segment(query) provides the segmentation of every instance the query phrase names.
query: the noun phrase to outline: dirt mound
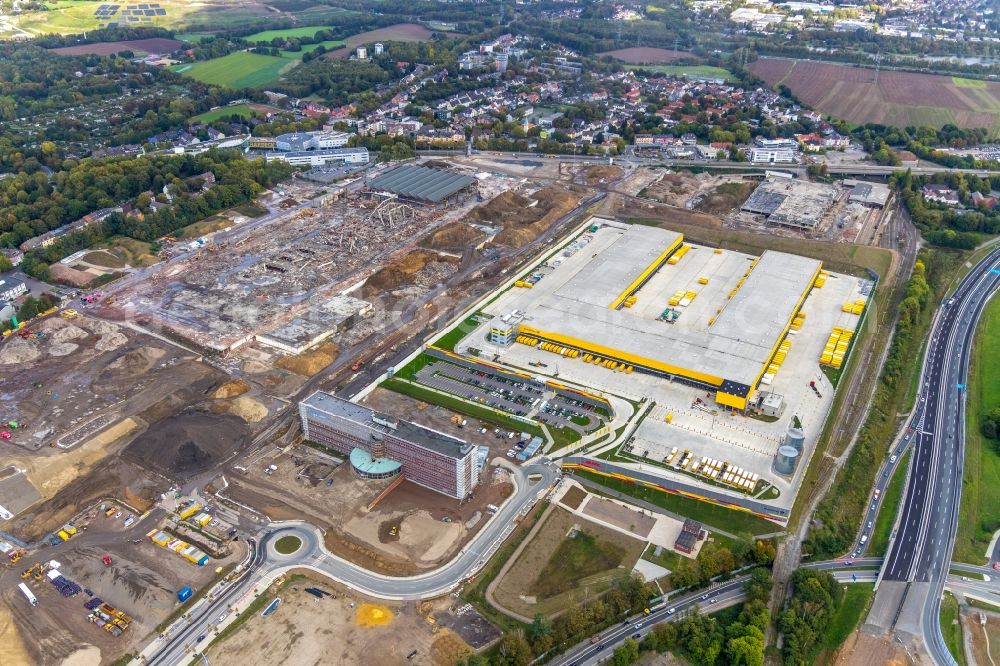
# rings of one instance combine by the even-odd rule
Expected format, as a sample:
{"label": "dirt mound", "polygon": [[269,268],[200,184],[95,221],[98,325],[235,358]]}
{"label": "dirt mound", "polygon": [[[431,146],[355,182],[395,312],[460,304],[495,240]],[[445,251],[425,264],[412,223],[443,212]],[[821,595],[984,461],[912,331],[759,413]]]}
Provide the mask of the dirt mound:
{"label": "dirt mound", "polygon": [[[560,187],[546,187],[532,194],[532,200],[523,208],[516,208],[505,213],[501,219],[503,229],[493,240],[493,245],[503,245],[515,248],[523,247],[543,233],[561,217],[573,209],[579,200],[578,196]],[[496,210],[494,203],[502,197],[511,205],[517,206],[518,200],[527,201],[524,197],[511,193],[503,193],[487,204],[491,210]]]}
{"label": "dirt mound", "polygon": [[467,224],[460,222],[452,222],[435,231],[422,239],[420,244],[432,249],[456,252],[463,252],[466,248],[476,245],[485,238],[485,234],[479,230]]}
{"label": "dirt mound", "polygon": [[399,286],[412,283],[415,275],[429,267],[429,265],[440,263],[448,264],[458,263],[458,258],[444,256],[425,250],[417,250],[386,266],[367,279],[363,291],[363,297],[370,297],[380,293],[392,290]]}
{"label": "dirt mound", "polygon": [[735,182],[723,183],[693,203],[695,209],[699,211],[717,215],[725,214],[741,206],[756,186],[755,182],[747,181],[745,182]]}
{"label": "dirt mound", "polygon": [[107,335],[120,332],[121,327],[116,324],[100,320],[88,320],[88,327],[97,335]]}
{"label": "dirt mound", "polygon": [[233,415],[214,415],[197,412],[186,412],[167,418],[152,426],[124,449],[122,457],[179,481],[188,481],[192,476],[205,472],[243,448],[249,441],[248,428],[242,419]]}
{"label": "dirt mound", "polygon": [[72,324],[57,329],[52,335],[52,339],[57,342],[66,342],[77,339],[87,337],[88,333],[84,330]]}
{"label": "dirt mound", "polygon": [[164,356],[165,351],[161,349],[152,347],[144,347],[129,352],[121,356],[108,365],[109,369],[126,372],[132,374],[144,372],[151,368],[158,360]]}
{"label": "dirt mound", "polygon": [[620,167],[605,165],[596,165],[588,168],[585,175],[586,181],[588,185],[595,185],[619,179],[623,175],[623,171]]}
{"label": "dirt mound", "polygon": [[98,341],[95,346],[97,350],[102,352],[113,351],[119,348],[128,342],[128,337],[118,331],[110,334],[103,335]]}
{"label": "dirt mound", "polygon": [[0,365],[7,365],[27,363],[35,360],[40,357],[41,353],[33,343],[18,337],[7,342],[0,350]]}
{"label": "dirt mound", "polygon": [[295,356],[285,357],[276,362],[275,366],[282,368],[303,376],[311,377],[325,368],[336,359],[340,349],[332,342],[326,342],[313,350],[304,352]]}
{"label": "dirt mound", "polygon": [[494,226],[504,226],[518,222],[520,217],[528,211],[532,201],[510,190],[506,190],[489,201],[473,209],[467,217],[467,221]]}
{"label": "dirt mound", "polygon": [[258,423],[268,415],[269,411],[262,403],[252,398],[246,396],[242,396],[231,400],[223,400],[213,403],[211,408],[213,413],[226,414],[231,414],[239,417],[249,423]]}
{"label": "dirt mound", "polygon": [[50,266],[50,274],[53,281],[60,282],[79,287],[87,285],[94,280],[95,276],[87,272],[77,270],[61,263],[55,263]]}
{"label": "dirt mound", "polygon": [[48,353],[52,356],[66,356],[76,351],[79,347],[77,344],[68,342],[57,342],[48,346],[47,349]]}
{"label": "dirt mound", "polygon": [[222,384],[212,393],[212,397],[216,399],[228,399],[240,396],[250,390],[250,385],[244,380],[236,379],[238,380],[230,380]]}

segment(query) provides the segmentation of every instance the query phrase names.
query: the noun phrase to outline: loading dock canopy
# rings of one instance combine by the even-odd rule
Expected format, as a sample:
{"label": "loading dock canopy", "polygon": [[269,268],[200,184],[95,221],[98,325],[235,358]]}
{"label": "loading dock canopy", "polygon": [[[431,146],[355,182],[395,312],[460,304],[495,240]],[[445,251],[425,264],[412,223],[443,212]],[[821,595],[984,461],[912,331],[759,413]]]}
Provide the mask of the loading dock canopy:
{"label": "loading dock canopy", "polygon": [[409,165],[403,165],[387,172],[370,181],[369,188],[373,190],[388,192],[401,197],[434,203],[441,202],[475,182],[474,178],[447,170]]}

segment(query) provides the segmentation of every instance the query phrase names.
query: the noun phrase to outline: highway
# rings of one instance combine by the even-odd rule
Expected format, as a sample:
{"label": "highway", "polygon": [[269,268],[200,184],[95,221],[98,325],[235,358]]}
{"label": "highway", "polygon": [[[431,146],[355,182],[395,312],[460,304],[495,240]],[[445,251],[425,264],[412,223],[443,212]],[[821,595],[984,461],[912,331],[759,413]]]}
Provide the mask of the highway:
{"label": "highway", "polygon": [[[1000,250],[994,250],[970,271],[952,297],[942,305],[928,343],[916,405],[896,454],[907,444],[913,447],[909,477],[900,514],[881,573],[879,590],[867,623],[886,631],[893,630],[903,638],[922,637],[934,662],[940,664],[955,663],[943,642],[938,619],[941,592],[947,578],[957,525],[964,457],[965,389],[971,344],[979,316],[985,304],[1000,285]],[[879,478],[884,487],[884,472]]]}
{"label": "highway", "polygon": [[[188,615],[166,631],[163,638],[158,637],[142,651],[140,658],[145,657],[145,663],[166,666],[188,663],[196,646],[207,647],[213,633],[235,619],[234,604],[244,605],[271,580],[291,569],[307,568],[369,596],[393,600],[413,600],[437,597],[451,592],[470,576],[481,569],[540,497],[552,488],[560,474],[558,466],[544,460],[522,468],[507,466],[513,470],[516,491],[477,535],[450,562],[435,570],[411,577],[390,577],[370,571],[330,553],[324,548],[321,530],[305,523],[285,524],[271,527],[260,540],[247,567],[235,581],[214,597],[210,595],[193,606]],[[284,536],[297,536],[303,544],[294,554],[282,555],[273,548],[274,541]],[[538,479],[531,483],[528,478],[537,475]]]}

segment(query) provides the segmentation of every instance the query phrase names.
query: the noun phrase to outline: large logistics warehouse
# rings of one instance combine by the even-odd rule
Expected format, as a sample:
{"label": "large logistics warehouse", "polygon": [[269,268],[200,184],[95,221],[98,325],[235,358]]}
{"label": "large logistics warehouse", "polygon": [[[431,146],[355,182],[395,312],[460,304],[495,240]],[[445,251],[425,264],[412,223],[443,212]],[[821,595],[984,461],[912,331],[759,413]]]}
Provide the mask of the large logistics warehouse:
{"label": "large logistics warehouse", "polygon": [[[741,410],[780,351],[780,347],[823,267],[819,260],[769,250],[756,258],[685,244],[682,234],[659,228],[631,225],[578,269],[573,276],[526,307],[517,329],[520,339],[547,342],[629,366],[629,370],[645,371],[714,390],[717,403]],[[668,276],[657,278],[667,264],[672,269],[690,252],[699,254],[703,274],[695,281],[678,285]],[[657,317],[641,316],[635,303],[655,296]],[[671,307],[679,300],[681,308],[671,309],[661,291],[680,288],[669,301]],[[706,293],[697,309],[684,307],[697,299],[700,289]],[[714,280],[714,301],[705,286]],[[657,286],[643,289],[658,280]]]}
{"label": "large logistics warehouse", "polygon": [[414,423],[388,416],[322,391],[317,391],[299,403],[300,417],[305,438],[330,447],[349,456],[353,469],[358,476],[369,479],[388,478],[402,473],[410,481],[457,499],[464,499],[478,484],[477,447],[464,441]]}

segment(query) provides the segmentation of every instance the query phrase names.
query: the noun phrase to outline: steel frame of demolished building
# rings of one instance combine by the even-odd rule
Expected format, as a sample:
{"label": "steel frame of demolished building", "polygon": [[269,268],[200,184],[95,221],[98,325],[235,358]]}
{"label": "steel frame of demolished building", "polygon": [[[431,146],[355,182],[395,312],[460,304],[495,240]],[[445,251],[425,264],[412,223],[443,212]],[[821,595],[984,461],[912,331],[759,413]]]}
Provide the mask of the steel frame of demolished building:
{"label": "steel frame of demolished building", "polygon": [[[377,201],[358,195],[318,208],[305,208],[280,219],[263,234],[252,234],[223,246],[210,243],[189,257],[186,271],[153,276],[142,290],[118,300],[125,301],[149,298],[148,294],[158,294],[154,304],[145,304],[137,308],[145,315],[159,320],[165,334],[207,351],[228,354],[254,341],[255,337],[280,329],[295,318],[309,317],[307,312],[371,275],[381,267],[381,258],[390,259],[393,252],[403,250],[435,223],[441,213],[397,200]],[[298,280],[305,280],[300,293],[311,292],[310,297],[289,307],[279,307],[274,285],[259,282],[260,276],[280,275],[278,294]],[[239,297],[227,292],[225,283],[243,285],[246,295]],[[258,259],[233,272],[232,267],[253,256]]]}

